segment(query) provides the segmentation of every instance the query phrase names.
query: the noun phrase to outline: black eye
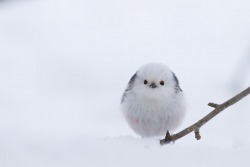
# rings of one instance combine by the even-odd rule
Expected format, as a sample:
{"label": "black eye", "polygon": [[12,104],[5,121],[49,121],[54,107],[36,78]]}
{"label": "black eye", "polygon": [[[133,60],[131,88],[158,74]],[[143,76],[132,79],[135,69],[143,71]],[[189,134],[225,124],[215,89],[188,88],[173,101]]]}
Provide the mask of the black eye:
{"label": "black eye", "polygon": [[148,82],[147,80],[144,80],[144,81],[145,86]]}
{"label": "black eye", "polygon": [[160,81],[160,84],[163,85],[164,85],[164,81]]}

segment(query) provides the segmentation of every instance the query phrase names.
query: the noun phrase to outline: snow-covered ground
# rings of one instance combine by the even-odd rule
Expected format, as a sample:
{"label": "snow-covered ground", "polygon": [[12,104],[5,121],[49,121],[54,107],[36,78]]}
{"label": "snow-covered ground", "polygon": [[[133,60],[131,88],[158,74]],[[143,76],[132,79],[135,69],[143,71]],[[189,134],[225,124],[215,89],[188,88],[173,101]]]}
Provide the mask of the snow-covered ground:
{"label": "snow-covered ground", "polygon": [[250,0],[212,0],[208,1],[192,0],[187,1],[183,0],[174,1],[158,0],[128,0],[124,1],[110,0],[106,1],[96,0],[76,0],[70,1],[64,0],[56,1],[44,0],[8,1],[0,1],[0,167],[36,167],[125,166],[160,166],[233,166],[250,166],[250,142],[250,98],[248,97],[224,111],[201,129],[202,140],[196,142],[193,133],[171,145],[160,147],[158,138],[142,139],[134,134],[130,129],[123,118],[119,108],[121,96],[131,75],[142,65],[149,62],[161,62],[168,65],[176,74],[185,93],[188,105],[188,115],[179,130],[195,122],[212,110],[206,104],[211,101],[221,103],[250,85]]}

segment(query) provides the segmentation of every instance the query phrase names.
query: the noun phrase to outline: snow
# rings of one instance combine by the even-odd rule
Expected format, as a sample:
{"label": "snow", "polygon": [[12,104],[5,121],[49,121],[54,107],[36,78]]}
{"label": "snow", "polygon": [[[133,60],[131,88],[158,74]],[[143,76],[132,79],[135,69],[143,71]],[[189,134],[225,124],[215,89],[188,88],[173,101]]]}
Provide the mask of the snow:
{"label": "snow", "polygon": [[201,129],[201,141],[196,141],[193,133],[171,145],[159,146],[159,138],[142,139],[134,134],[123,118],[119,106],[122,94],[130,78],[141,65],[150,62],[160,62],[169,66],[176,74],[180,81],[180,86],[184,90],[188,105],[188,115],[179,130],[193,123],[212,110],[206,104],[210,102],[221,103],[250,85],[249,71],[250,55],[249,51],[250,21],[250,2],[246,0],[213,0],[209,1],[191,0],[165,1],[161,0],[151,1],[134,0],[120,1],[100,1],[96,0],[88,1],[72,0],[74,1],[25,0],[27,1],[0,1],[0,167],[29,166],[35,167],[64,166],[172,166],[237,166],[249,166],[250,142],[249,121],[249,109],[250,105],[248,97],[224,111]]}

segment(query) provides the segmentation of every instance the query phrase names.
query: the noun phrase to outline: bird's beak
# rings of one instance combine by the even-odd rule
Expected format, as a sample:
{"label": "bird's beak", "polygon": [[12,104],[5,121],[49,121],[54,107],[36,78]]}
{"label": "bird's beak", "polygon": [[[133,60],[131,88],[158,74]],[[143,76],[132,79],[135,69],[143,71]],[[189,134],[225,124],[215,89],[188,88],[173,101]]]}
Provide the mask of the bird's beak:
{"label": "bird's beak", "polygon": [[149,86],[152,88],[156,88],[157,87],[155,83],[151,83]]}

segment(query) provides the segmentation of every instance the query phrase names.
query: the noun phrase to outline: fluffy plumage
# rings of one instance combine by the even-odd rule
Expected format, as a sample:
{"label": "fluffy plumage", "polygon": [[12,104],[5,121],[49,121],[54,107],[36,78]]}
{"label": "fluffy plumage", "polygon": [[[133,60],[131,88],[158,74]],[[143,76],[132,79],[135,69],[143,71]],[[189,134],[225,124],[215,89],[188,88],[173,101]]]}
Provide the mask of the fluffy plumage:
{"label": "fluffy plumage", "polygon": [[124,115],[128,123],[133,130],[139,135],[143,137],[148,137],[164,135],[168,131],[172,131],[180,125],[185,115],[185,107],[183,93],[179,85],[179,81],[173,72],[166,66],[162,64],[158,63],[151,63],[143,66],[132,76],[122,97],[121,106]]}

